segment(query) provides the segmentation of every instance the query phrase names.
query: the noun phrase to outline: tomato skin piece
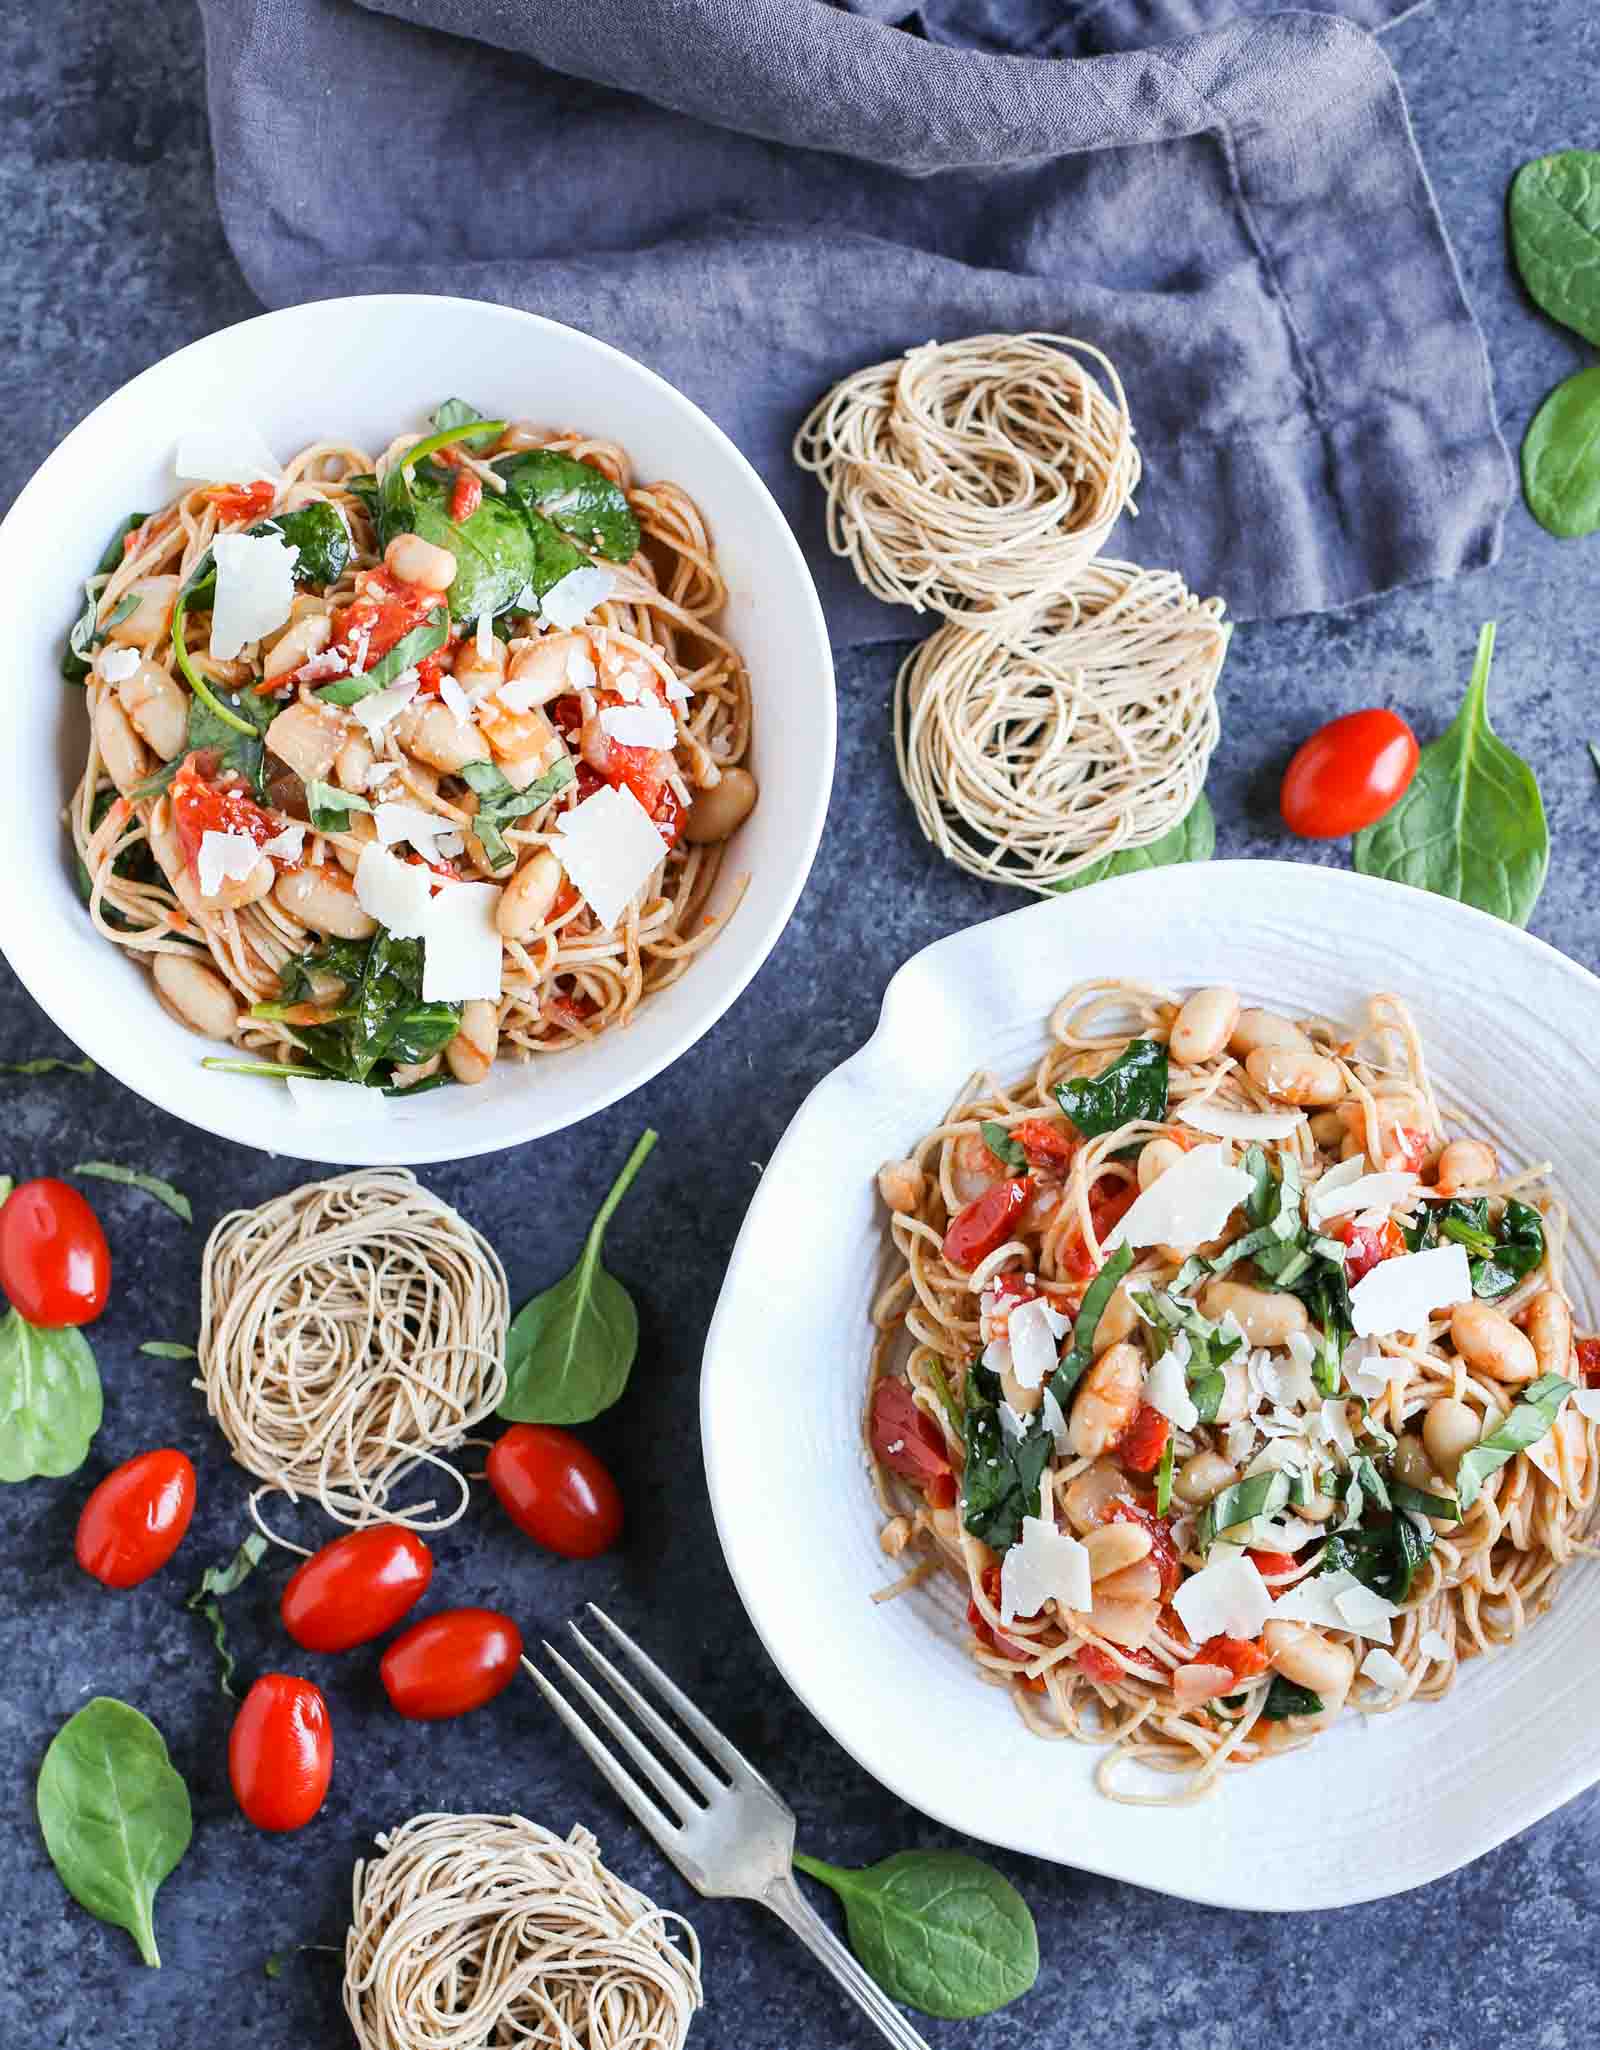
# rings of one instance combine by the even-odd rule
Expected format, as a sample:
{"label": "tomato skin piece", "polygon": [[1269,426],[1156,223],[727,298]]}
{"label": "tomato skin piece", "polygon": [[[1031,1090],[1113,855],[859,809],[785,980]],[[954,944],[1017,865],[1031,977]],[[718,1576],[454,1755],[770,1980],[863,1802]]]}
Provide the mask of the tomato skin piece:
{"label": "tomato skin piece", "polygon": [[150,1578],[170,1560],[187,1532],[195,1507],[197,1475],[185,1453],[166,1447],[136,1456],[107,1475],[91,1493],[80,1515],[75,1538],[75,1556],[79,1567],[110,1588],[129,1589]]}
{"label": "tomato skin piece", "polygon": [[[1098,1182],[1090,1192],[1090,1213],[1097,1240],[1101,1242],[1132,1206],[1140,1193],[1137,1183],[1119,1181],[1102,1194]],[[1074,1229],[1068,1236],[1063,1249],[1062,1264],[1073,1279],[1083,1281],[1091,1280],[1099,1272],[1099,1266],[1089,1255],[1087,1244],[1080,1231]]]}
{"label": "tomato skin piece", "polygon": [[951,1476],[951,1467],[938,1426],[916,1403],[908,1385],[899,1379],[883,1378],[874,1385],[871,1406],[869,1432],[873,1453],[890,1471],[926,1489],[928,1483]]}
{"label": "tomato skin piece", "polygon": [[102,1314],[108,1299],[111,1275],[110,1251],[97,1215],[80,1192],[58,1179],[42,1178],[21,1182],[0,1207],[0,1288],[22,1317],[34,1326],[56,1329],[88,1323]]}
{"label": "tomato skin piece", "polygon": [[321,1808],[330,1783],[334,1753],[332,1724],[325,1698],[315,1684],[296,1676],[270,1672],[257,1680],[242,1703],[231,1730],[228,1749],[230,1782],[239,1808],[256,1827],[276,1834],[294,1831],[308,1824]]}
{"label": "tomato skin piece", "polygon": [[1152,1472],[1161,1461],[1170,1433],[1169,1419],[1150,1404],[1141,1402],[1133,1421],[1113,1449],[1113,1455],[1126,1471],[1142,1474]]}
{"label": "tomato skin piece", "polygon": [[345,1651],[385,1633],[416,1605],[431,1581],[434,1561],[429,1547],[413,1532],[399,1525],[381,1525],[350,1532],[326,1545],[297,1569],[283,1590],[279,1609],[286,1632],[302,1648],[323,1654]]}
{"label": "tomato skin piece", "polygon": [[393,1708],[409,1720],[441,1720],[468,1713],[493,1699],[508,1686],[517,1672],[524,1642],[514,1620],[493,1610],[470,1607],[439,1612],[412,1626],[387,1648],[380,1663],[380,1678]]}
{"label": "tomato skin piece", "polygon": [[1081,1646],[1075,1656],[1075,1663],[1088,1677],[1102,1684],[1114,1684],[1125,1679],[1126,1675],[1111,1656],[1094,1645],[1086,1644]]}
{"label": "tomato skin piece", "polygon": [[1231,1671],[1236,1683],[1255,1676],[1265,1671],[1269,1663],[1268,1655],[1258,1641],[1225,1635],[1216,1635],[1206,1640],[1195,1649],[1192,1660],[1196,1663],[1223,1666]]}
{"label": "tomato skin piece", "polygon": [[1585,1387],[1600,1387],[1600,1338],[1586,1337],[1576,1340],[1576,1347],[1580,1379]]}
{"label": "tomato skin piece", "polygon": [[252,838],[260,848],[282,829],[250,797],[238,777],[216,784],[209,779],[219,758],[214,751],[187,755],[171,784],[170,801],[173,819],[188,866],[195,871],[203,838],[207,832],[237,832]]}
{"label": "tomato skin piece", "polygon": [[943,1242],[943,1257],[953,1266],[969,1272],[1007,1240],[1013,1223],[1033,1195],[1033,1185],[1027,1177],[998,1181],[962,1209],[948,1226]]}
{"label": "tomato skin piece", "polygon": [[1263,1578],[1270,1579],[1283,1576],[1293,1571],[1298,1563],[1296,1557],[1292,1554],[1251,1549],[1248,1555]]}
{"label": "tomato skin piece", "polygon": [[1347,837],[1382,818],[1405,792],[1415,773],[1419,756],[1417,739],[1408,724],[1393,711],[1373,708],[1345,715],[1319,728],[1296,751],[1285,772],[1280,791],[1280,810],[1286,826],[1300,838],[1329,839]]}
{"label": "tomato skin piece", "polygon": [[1357,1225],[1353,1219],[1337,1220],[1332,1227],[1330,1235],[1342,1241],[1350,1249],[1346,1261],[1346,1279],[1353,1286],[1383,1261],[1403,1255],[1407,1249],[1402,1230],[1391,1217],[1377,1228]]}
{"label": "tomato skin piece", "polygon": [[452,492],[449,508],[449,519],[459,525],[470,518],[481,506],[483,495],[483,485],[477,474],[463,467],[457,476]]}
{"label": "tomato skin piece", "polygon": [[611,1548],[622,1534],[623,1503],[613,1478],[595,1454],[573,1434],[556,1426],[521,1423],[512,1425],[495,1444],[486,1461],[487,1480],[507,1514],[531,1540],[567,1558],[587,1558]]}
{"label": "tomato skin piece", "polygon": [[1044,1118],[1028,1118],[1011,1129],[1011,1137],[1024,1148],[1031,1165],[1037,1167],[1063,1169],[1069,1165],[1076,1150],[1077,1143],[1068,1127]]}
{"label": "tomato skin piece", "polygon": [[262,479],[246,485],[232,484],[209,489],[204,495],[216,506],[219,524],[226,526],[248,518],[258,517],[270,511],[278,487],[269,480]]}

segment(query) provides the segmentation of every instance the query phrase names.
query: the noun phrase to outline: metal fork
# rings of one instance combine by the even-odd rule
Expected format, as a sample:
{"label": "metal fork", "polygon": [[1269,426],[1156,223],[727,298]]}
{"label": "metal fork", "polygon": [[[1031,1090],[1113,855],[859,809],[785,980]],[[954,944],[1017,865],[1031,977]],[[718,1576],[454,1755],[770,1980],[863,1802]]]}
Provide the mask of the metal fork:
{"label": "metal fork", "polygon": [[726,1775],[720,1778],[671,1726],[634,1683],[573,1624],[568,1625],[580,1650],[679,1769],[675,1778],[585,1676],[545,1640],[545,1651],[655,1791],[649,1793],[546,1677],[527,1658],[522,1661],[550,1704],[636,1819],[702,1896],[746,1898],[765,1905],[799,1936],[898,2050],[930,2050],[927,2044],[802,1895],[792,1869],[796,1818],[776,1791],[651,1658],[592,1602],[590,1614]]}

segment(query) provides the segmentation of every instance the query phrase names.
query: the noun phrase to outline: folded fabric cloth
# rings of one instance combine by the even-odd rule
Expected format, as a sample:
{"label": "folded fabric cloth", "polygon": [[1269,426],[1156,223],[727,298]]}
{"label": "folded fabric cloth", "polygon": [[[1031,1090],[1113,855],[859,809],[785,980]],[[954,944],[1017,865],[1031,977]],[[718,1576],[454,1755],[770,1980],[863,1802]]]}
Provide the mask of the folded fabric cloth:
{"label": "folded fabric cloth", "polygon": [[717,419],[759,467],[806,544],[838,642],[904,637],[920,622],[867,596],[824,544],[821,495],[789,458],[791,436],[813,399],[844,373],[928,339],[999,330],[1053,329],[1095,342],[1122,371],[1145,462],[1136,527],[1123,519],[1108,552],[1175,569],[1244,619],[1319,610],[1493,561],[1513,478],[1494,415],[1485,353],[1414,145],[1398,80],[1370,32],[1406,10],[1395,0],[1347,0],[1339,12],[1250,13],[1228,0],[929,0],[917,13],[887,0],[431,0],[203,0],[220,206],[245,275],[269,305],[352,292],[417,290],[484,297],[553,315],[621,346],[669,378]]}

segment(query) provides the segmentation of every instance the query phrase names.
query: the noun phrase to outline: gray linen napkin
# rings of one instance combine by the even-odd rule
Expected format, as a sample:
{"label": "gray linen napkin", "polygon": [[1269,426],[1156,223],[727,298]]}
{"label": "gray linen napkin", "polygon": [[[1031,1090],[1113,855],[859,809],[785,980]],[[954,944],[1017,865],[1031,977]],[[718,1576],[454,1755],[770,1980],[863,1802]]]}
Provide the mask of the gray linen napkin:
{"label": "gray linen napkin", "polygon": [[371,0],[202,0],[223,220],[246,276],[269,305],[363,291],[427,290],[500,300],[562,319],[628,349],[702,404],[754,459],[805,542],[839,643],[907,636],[915,616],[872,600],[825,551],[818,487],[791,465],[788,442],[812,400],[843,373],[928,338],[1035,328],[1078,334],[1107,350],[1124,376],[1146,464],[1138,522],[1119,525],[1110,551],[1175,569],[1245,619],[1319,610],[1493,561],[1513,479],[1493,410],[1485,353],[1413,143],[1398,80],[1369,31],[1406,11],[1400,0],[1347,0],[1341,11],[1253,12],[1236,0],[931,0],[919,11],[878,0]]}

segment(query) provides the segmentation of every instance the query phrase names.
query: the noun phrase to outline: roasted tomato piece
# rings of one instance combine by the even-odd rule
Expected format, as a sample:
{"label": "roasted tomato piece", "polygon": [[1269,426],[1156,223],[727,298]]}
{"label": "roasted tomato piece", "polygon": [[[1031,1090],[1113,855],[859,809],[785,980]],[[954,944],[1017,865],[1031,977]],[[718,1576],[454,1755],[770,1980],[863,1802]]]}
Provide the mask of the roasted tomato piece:
{"label": "roasted tomato piece", "polygon": [[1236,1680],[1240,1682],[1264,1672],[1269,1662],[1268,1655],[1258,1641],[1217,1634],[1204,1642],[1194,1652],[1194,1663],[1227,1666]]}
{"label": "roasted tomato piece", "polygon": [[1382,1261],[1402,1255],[1407,1251],[1404,1235],[1393,1219],[1387,1219],[1381,1227],[1360,1226],[1352,1219],[1342,1219],[1333,1224],[1330,1235],[1342,1241],[1349,1249],[1346,1260],[1346,1276],[1349,1284],[1354,1285]]}
{"label": "roasted tomato piece", "polygon": [[943,1256],[953,1266],[969,1272],[1010,1237],[1013,1225],[1033,1193],[1032,1181],[1025,1177],[998,1181],[960,1211],[948,1226],[943,1243]]}
{"label": "roasted tomato piece", "polygon": [[1121,1465],[1130,1472],[1151,1473],[1160,1462],[1170,1435],[1170,1422],[1164,1414],[1149,1404],[1141,1402],[1134,1419],[1115,1447],[1115,1456]]}
{"label": "roasted tomato piece", "polygon": [[890,1471],[924,1488],[930,1483],[951,1478],[951,1467],[938,1425],[919,1408],[906,1382],[886,1377],[875,1384],[872,1397],[869,1436],[874,1454]]}
{"label": "roasted tomato piece", "polygon": [[[1090,1192],[1090,1213],[1097,1240],[1103,1244],[1105,1238],[1131,1207],[1139,1193],[1137,1183],[1120,1181],[1102,1187],[1098,1182]],[[1089,1253],[1087,1244],[1079,1232],[1069,1233],[1063,1252],[1063,1264],[1068,1274],[1078,1280],[1090,1280],[1098,1271],[1098,1266]]]}
{"label": "roasted tomato piece", "polygon": [[191,869],[196,865],[202,840],[207,832],[246,834],[261,847],[282,829],[249,795],[244,782],[235,775],[212,781],[218,757],[208,751],[187,756],[171,785],[171,802],[174,820],[185,857]]}

